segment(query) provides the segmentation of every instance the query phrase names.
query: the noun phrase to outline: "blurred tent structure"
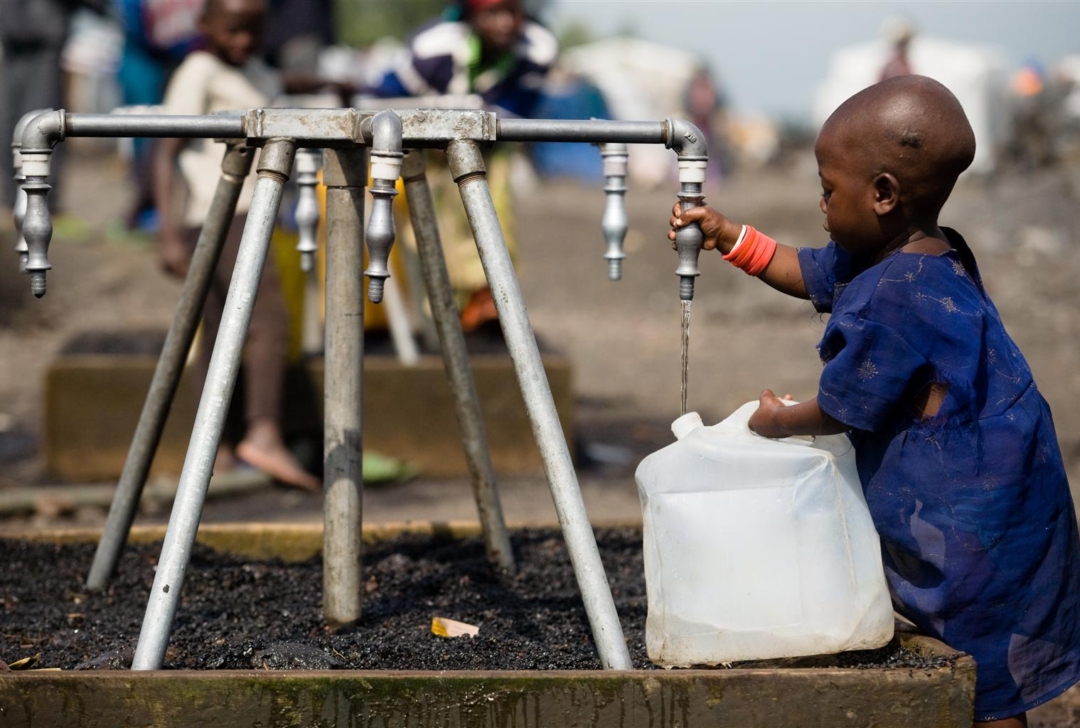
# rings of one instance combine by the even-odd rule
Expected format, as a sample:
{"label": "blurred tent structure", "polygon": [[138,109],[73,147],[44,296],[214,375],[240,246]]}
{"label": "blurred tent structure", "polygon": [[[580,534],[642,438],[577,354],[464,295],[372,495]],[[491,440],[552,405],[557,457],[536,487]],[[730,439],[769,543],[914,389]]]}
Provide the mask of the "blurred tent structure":
{"label": "blurred tent structure", "polygon": [[1055,64],[1054,73],[1058,80],[1066,85],[1068,90],[1064,104],[1065,113],[1072,123],[1080,123],[1080,53],[1064,56]]}
{"label": "blurred tent structure", "polygon": [[[998,156],[1010,133],[1006,64],[1002,56],[994,49],[919,35],[910,40],[908,58],[913,72],[933,78],[948,87],[959,100],[972,125],[976,138],[977,150],[970,171],[981,174],[993,172],[998,162]],[[893,52],[893,44],[883,39],[838,49],[832,56],[826,78],[816,90],[813,111],[813,120],[819,126],[849,96],[879,81],[882,70]]]}
{"label": "blurred tent structure", "polygon": [[[568,72],[583,79],[600,90],[612,118],[623,120],[661,119],[682,114],[685,89],[703,61],[697,54],[634,38],[616,37],[574,47],[564,51],[559,65]],[[633,145],[630,151],[629,175],[636,183],[651,187],[657,187],[670,181],[674,162],[671,153],[662,147],[651,145]]]}

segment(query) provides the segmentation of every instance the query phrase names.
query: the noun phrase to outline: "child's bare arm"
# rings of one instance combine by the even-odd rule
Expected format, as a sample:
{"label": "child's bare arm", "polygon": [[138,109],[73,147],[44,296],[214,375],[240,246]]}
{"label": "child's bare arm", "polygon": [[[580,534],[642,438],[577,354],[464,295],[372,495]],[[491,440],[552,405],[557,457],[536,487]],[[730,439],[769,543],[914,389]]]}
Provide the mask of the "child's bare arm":
{"label": "child's bare arm", "polygon": [[822,411],[815,398],[795,405],[787,405],[770,390],[766,389],[761,394],[759,400],[759,408],[749,420],[749,428],[761,436],[772,438],[795,436],[810,436],[839,434],[847,431],[851,428]]}
{"label": "child's bare arm", "polygon": [[178,216],[174,210],[175,166],[185,139],[162,138],[155,145],[152,167],[152,189],[154,201],[159,213],[159,252],[163,267],[169,272],[182,276],[186,274],[190,262],[188,253],[182,241]]}
{"label": "child's bare arm", "polygon": [[[669,239],[674,240],[675,230],[693,222],[699,222],[704,236],[704,249],[709,250],[717,249],[725,255],[735,246],[743,226],[733,222],[709,206],[701,206],[682,212],[677,202],[673,209]],[[769,264],[758,277],[768,285],[779,291],[798,298],[807,299],[808,295],[803,279],[796,249],[779,243]]]}

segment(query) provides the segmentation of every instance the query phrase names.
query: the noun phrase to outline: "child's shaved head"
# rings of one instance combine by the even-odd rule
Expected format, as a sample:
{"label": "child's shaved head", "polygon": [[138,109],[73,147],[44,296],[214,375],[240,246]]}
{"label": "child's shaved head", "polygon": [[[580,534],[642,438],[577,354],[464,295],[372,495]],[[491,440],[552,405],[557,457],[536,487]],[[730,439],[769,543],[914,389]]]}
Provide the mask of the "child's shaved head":
{"label": "child's shaved head", "polygon": [[908,75],[885,80],[856,94],[843,103],[827,120],[819,137],[819,145],[827,141],[833,149],[842,149],[850,162],[869,179],[881,173],[891,174],[899,181],[903,203],[920,214],[936,215],[948,197],[958,176],[972,163],[975,150],[974,134],[959,102],[945,86],[927,77]]}

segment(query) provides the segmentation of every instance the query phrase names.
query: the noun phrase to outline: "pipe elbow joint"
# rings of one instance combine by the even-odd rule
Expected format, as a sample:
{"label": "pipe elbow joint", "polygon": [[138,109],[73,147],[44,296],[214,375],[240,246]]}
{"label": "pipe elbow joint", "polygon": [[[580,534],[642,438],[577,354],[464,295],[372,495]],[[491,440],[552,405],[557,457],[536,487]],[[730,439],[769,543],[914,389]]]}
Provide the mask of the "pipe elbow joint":
{"label": "pipe elbow joint", "polygon": [[44,112],[26,122],[21,141],[21,148],[23,152],[51,151],[55,145],[64,139],[66,123],[64,110]]}
{"label": "pipe elbow joint", "polygon": [[675,150],[680,159],[695,160],[707,160],[708,152],[704,135],[697,126],[687,121],[680,119],[668,118],[667,123],[667,138],[665,143],[666,147]]}
{"label": "pipe elbow joint", "polygon": [[400,117],[391,110],[383,110],[370,119],[371,141],[371,171],[373,180],[394,183],[400,178],[403,153],[403,126]]}
{"label": "pipe elbow joint", "polygon": [[50,160],[52,151],[56,144],[63,140],[65,131],[65,111],[59,110],[41,114],[28,121],[22,135],[20,154],[22,165],[22,175],[26,178],[47,178],[50,174]]}
{"label": "pipe elbow joint", "polygon": [[372,153],[403,153],[403,125],[399,116],[391,110],[384,110],[374,115],[370,120]]}
{"label": "pipe elbow joint", "polygon": [[693,124],[684,120],[676,119],[668,119],[666,123],[668,131],[666,146],[676,151],[678,155],[679,182],[684,185],[700,185],[705,182],[708,157],[707,146],[702,132]]}

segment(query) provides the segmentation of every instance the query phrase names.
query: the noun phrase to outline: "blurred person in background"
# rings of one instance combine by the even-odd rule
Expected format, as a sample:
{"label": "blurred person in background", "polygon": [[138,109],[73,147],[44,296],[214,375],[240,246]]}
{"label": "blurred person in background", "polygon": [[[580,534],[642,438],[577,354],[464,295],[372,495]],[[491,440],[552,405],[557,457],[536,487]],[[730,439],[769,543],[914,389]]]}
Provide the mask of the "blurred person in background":
{"label": "blurred person in background", "polygon": [[[0,0],[0,44],[3,54],[3,65],[0,74],[0,144],[8,150],[16,124],[24,114],[37,109],[59,109],[64,107],[64,78],[61,66],[61,54],[69,36],[72,15],[78,8],[87,8],[102,15],[106,12],[108,0]],[[0,174],[3,178],[3,201],[8,207],[12,207],[15,199],[13,159],[11,153],[3,153]],[[50,182],[54,190],[49,196],[49,206],[56,206],[59,200],[64,152],[59,144],[52,155]]]}
{"label": "blurred person in background", "polygon": [[915,27],[907,20],[900,17],[893,17],[886,20],[883,26],[883,33],[892,46],[891,54],[882,69],[878,80],[881,81],[900,76],[910,75],[914,73],[908,55],[911,42],[915,35]]}
{"label": "blurred person in background", "polygon": [[1006,152],[1021,171],[1026,172],[1052,165],[1059,160],[1067,131],[1065,104],[1070,86],[1063,78],[1051,76],[1043,65],[1036,58],[1029,58],[1010,80],[1009,91],[1012,110],[1012,134],[1006,146]]}
{"label": "blurred person in background", "polygon": [[[444,16],[421,27],[410,38],[401,60],[368,92],[384,98],[441,95],[478,95],[488,107],[496,107],[503,114],[531,117],[541,98],[541,87],[558,54],[558,42],[550,31],[528,16],[521,0],[460,0],[451,4]],[[455,185],[445,183],[446,174],[431,174],[431,183],[452,283],[463,307],[461,317],[466,334],[484,329],[498,336],[497,313]],[[509,155],[504,148],[486,156],[489,183],[498,216],[512,256],[515,252]]]}
{"label": "blurred person in background", "polygon": [[[352,89],[301,76],[284,76],[267,66],[259,56],[266,26],[268,7],[266,0],[207,0],[197,24],[206,48],[189,54],[172,75],[163,104],[167,114],[200,115],[222,111],[264,107],[285,90],[302,93],[328,86],[344,94]],[[229,469],[239,459],[287,485],[317,492],[322,487],[319,479],[306,471],[285,444],[281,428],[287,357],[288,315],[274,256],[268,255],[249,327],[243,364],[246,430],[232,452],[223,445],[214,469]],[[161,139],[154,157],[154,195],[161,217],[159,244],[163,265],[172,273],[185,276],[220,175],[223,147],[212,140]],[[254,175],[247,176],[203,311],[203,337],[197,369],[202,391],[221,320],[254,186]],[[178,164],[189,194],[185,209],[175,210],[175,170]]]}
{"label": "blurred person in background", "polygon": [[716,83],[707,66],[702,65],[695,73],[687,85],[684,95],[683,103],[688,119],[703,133],[710,157],[707,169],[707,183],[717,187],[721,182],[724,170],[722,164],[726,155],[726,149],[721,149],[722,138],[719,132],[721,127],[724,104]]}
{"label": "blurred person in background", "polygon": [[[124,30],[124,45],[117,73],[121,94],[121,101],[124,106],[154,106],[162,103],[168,78],[184,57],[202,42],[196,23],[206,0],[116,0],[116,10]],[[135,138],[133,144],[132,177],[136,196],[125,220],[128,230],[156,231],[158,223],[151,185],[153,151],[156,140],[149,138]]]}

